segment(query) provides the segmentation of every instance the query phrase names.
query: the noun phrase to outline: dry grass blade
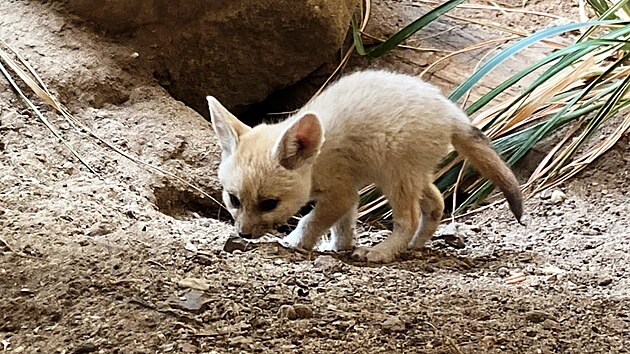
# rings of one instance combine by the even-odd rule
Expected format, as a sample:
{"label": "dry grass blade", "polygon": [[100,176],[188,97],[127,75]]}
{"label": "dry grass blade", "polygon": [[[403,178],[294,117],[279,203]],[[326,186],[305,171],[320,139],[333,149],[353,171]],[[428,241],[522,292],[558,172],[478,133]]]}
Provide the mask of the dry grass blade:
{"label": "dry grass blade", "polygon": [[381,197],[362,206],[360,210],[360,212],[361,216],[368,215],[385,206],[387,202],[384,197]]}
{"label": "dry grass blade", "polygon": [[[398,46],[399,48],[415,50],[415,51],[430,52],[445,52],[449,53],[453,51],[439,48],[420,47],[416,47],[408,45],[399,44]],[[379,38],[365,32],[361,32],[362,35],[371,39],[381,42],[385,42],[385,39]]]}
{"label": "dry grass blade", "polygon": [[454,29],[463,27],[460,25],[454,25],[442,31],[439,31],[433,34],[421,37],[418,38],[418,41],[424,41],[433,38],[442,36],[452,31]]}
{"label": "dry grass blade", "polygon": [[[342,58],[340,63],[333,72],[327,79],[324,83],[313,96],[314,97],[320,94],[345,66],[355,49],[355,45],[353,43]],[[359,29],[360,33],[364,31],[368,23],[370,17],[371,11],[371,0],[366,0],[362,3],[364,8],[362,12],[362,18],[361,23]]]}
{"label": "dry grass blade", "polygon": [[[630,116],[626,116],[623,122],[615,129],[613,133],[606,138],[600,143],[586,152],[580,157],[560,169],[558,173],[532,190],[531,194],[537,193],[546,189],[552,188],[564,182],[578,174],[609,150],[626,134],[630,133]],[[529,182],[527,186],[531,186]]]}
{"label": "dry grass blade", "polygon": [[[27,69],[33,80],[37,81],[39,88],[36,84],[36,89],[40,89],[46,92],[37,95],[46,102],[46,100],[50,100],[49,104],[60,109],[65,109],[56,98],[48,89],[44,82],[41,78],[24,57],[18,52],[4,41],[5,40],[0,39],[0,43],[10,50],[18,59],[23,66]],[[79,131],[79,129],[73,120],[69,119],[64,115],[64,117],[69,124],[76,130]],[[32,90],[34,88],[31,86]]]}
{"label": "dry grass blade", "polygon": [[474,215],[488,209],[496,206],[504,202],[505,200],[503,197],[502,199],[496,200],[486,205],[478,207],[472,210],[468,211],[467,212],[455,215],[456,214],[452,214],[450,218],[444,219],[440,222],[443,223],[450,223],[455,221],[469,216]]}
{"label": "dry grass blade", "polygon": [[[50,122],[24,93],[19,87],[6,68],[4,64],[0,63],[0,70],[12,87],[40,120],[67,149],[92,173],[101,178],[100,174],[94,169],[90,165],[62,135]],[[30,87],[33,85],[37,86],[34,82],[31,77],[27,76],[17,64],[2,50],[0,50],[0,58]],[[41,90],[37,93],[44,93]]]}
{"label": "dry grass blade", "polygon": [[[482,64],[494,51],[498,49],[498,47],[494,47],[487,51],[480,59],[476,65],[473,71],[474,72],[475,72],[479,69]],[[466,107],[470,97],[472,90],[469,90],[466,94],[463,100],[461,107],[464,108]]]}
{"label": "dry grass blade", "polygon": [[[579,0],[579,13],[580,21],[583,22],[588,21],[588,17],[586,13],[585,0]],[[587,30],[584,29],[582,29],[580,30],[582,34]]]}
{"label": "dry grass blade", "polygon": [[576,80],[582,77],[584,72],[596,65],[592,56],[590,56],[576,67],[572,67],[567,70],[566,75],[560,75],[554,80],[552,80],[540,86],[530,97],[529,101],[524,105],[520,109],[501,125],[497,126],[496,132],[492,131],[492,136],[497,136],[505,133],[511,128],[517,125],[529,117],[544,104],[550,101],[552,97],[567,89],[570,85],[574,84]]}
{"label": "dry grass blade", "polygon": [[523,2],[521,5],[516,5],[512,3],[508,3],[500,1],[483,0],[484,2],[494,4],[498,4],[504,7],[509,8],[517,8],[520,6],[522,9],[524,6]]}
{"label": "dry grass blade", "polygon": [[[572,162],[566,163],[577,151],[583,142],[587,140],[592,133],[592,127],[597,127],[601,123],[593,123],[590,129],[583,129],[580,134],[576,135],[584,121],[583,119],[575,123],[563,140],[550,152],[540,164],[529,179],[528,184],[531,185],[537,180],[542,179],[541,185],[549,185],[549,181],[554,181],[559,179],[564,180],[561,174],[567,174],[574,166],[579,166],[581,170],[585,165],[580,164],[580,159],[576,159]],[[624,122],[618,126],[617,130],[618,134],[613,134],[605,140],[610,143],[611,136],[615,142],[620,138],[622,133],[627,131],[630,118],[626,115]],[[623,78],[622,82],[627,82],[630,68],[626,68],[618,73],[612,75],[608,78],[600,81],[605,84],[617,78]],[[599,156],[605,151],[609,149],[611,145],[603,144],[604,148],[600,148],[601,144],[587,151],[583,156]],[[610,98],[622,103],[622,109],[625,104],[621,101],[629,99],[627,96],[627,86],[621,86],[614,90],[619,92],[618,98]],[[611,108],[615,103],[609,103],[607,99],[606,104]],[[563,146],[565,147],[563,151],[557,154],[557,151]],[[551,162],[549,162],[556,153],[557,155]],[[620,77],[620,73],[627,74]],[[605,115],[597,115],[605,118],[606,113]],[[588,160],[591,163],[595,158]]]}
{"label": "dry grass blade", "polygon": [[[532,188],[545,187],[563,181],[574,175],[612,146],[628,128],[628,119],[603,143],[587,151],[579,158],[574,158],[575,154],[609,117],[630,106],[630,98],[625,93],[630,85],[630,67],[625,62],[630,56],[626,45],[630,29],[626,22],[594,20],[557,26],[539,31],[522,39],[496,55],[456,89],[450,97],[454,100],[464,97],[466,103],[471,88],[498,63],[524,48],[545,40],[557,49],[539,61],[529,65],[515,74],[470,105],[468,113],[474,116],[472,123],[486,133],[492,140],[496,150],[511,164],[518,161],[539,142],[561,128],[567,128],[566,132],[552,148],[526,184],[521,187],[527,199]],[[436,174],[436,184],[442,191],[445,197],[452,196],[453,215],[458,214],[468,206],[476,206],[490,194],[492,185],[473,172],[459,155],[450,154]],[[370,213],[378,213],[378,217],[385,218],[391,213],[386,206],[386,199],[371,189],[362,194],[368,203],[360,210],[360,215],[373,217]],[[602,29],[597,37],[593,36],[564,45],[547,39],[551,36],[584,27]],[[492,105],[488,105],[519,81],[538,70],[542,72],[519,96]],[[460,189],[467,197],[460,202],[457,193]],[[481,43],[463,50],[475,49],[488,44]],[[524,34],[512,32],[515,39]],[[453,52],[441,60],[458,53]],[[503,202],[503,197],[494,203]]]}
{"label": "dry grass blade", "polygon": [[562,146],[564,146],[581,128],[584,121],[583,118],[573,126],[565,135],[561,141],[556,144],[541,161],[528,180],[526,184],[530,185],[534,183],[541,178],[553,168],[554,163],[549,163],[554,156],[555,156]]}
{"label": "dry grass blade", "polygon": [[[445,16],[462,21],[501,31],[507,33],[521,37],[527,37],[528,33],[511,28],[509,28],[495,24],[476,20],[469,18],[462,17],[451,14],[445,14]],[[560,49],[565,47],[568,43],[561,41],[557,41],[548,39],[544,39],[539,42],[545,44],[548,46],[555,49]]]}
{"label": "dry grass blade", "polygon": [[343,57],[340,63],[333,72],[327,79],[313,96],[311,99],[315,97],[321,93],[328,85],[338,74],[343,68],[347,63],[350,57],[354,51],[354,45],[352,45],[347,51]]}
{"label": "dry grass blade", "polygon": [[[579,148],[578,139],[575,140],[568,145],[549,166],[548,170],[552,170],[546,175],[540,175],[538,179],[542,179],[541,185],[554,184],[556,180],[563,180],[572,176],[576,173],[580,171],[611,147],[619,140],[622,134],[628,130],[628,117],[626,117],[626,121],[617,128],[619,135],[615,134],[610,135],[615,139],[609,141],[610,137],[605,140],[603,144],[600,143],[583,154],[581,158],[575,159],[570,163],[563,166],[563,163]],[[584,131],[582,135],[586,134],[588,131]],[[612,144],[606,144],[606,142],[612,142]],[[557,170],[554,173],[553,169]]]}
{"label": "dry grass blade", "polygon": [[493,39],[489,40],[469,46],[460,50],[455,51],[437,60],[422,71],[418,76],[422,78],[422,77],[434,67],[444,61],[456,55],[464,53],[470,51],[486,47],[493,44],[509,42],[510,41],[519,38],[518,36],[512,36],[510,37],[506,37]]}
{"label": "dry grass blade", "polygon": [[[569,20],[568,18],[561,16],[549,13],[544,12],[527,10],[505,6],[501,6],[495,5],[491,6],[478,4],[463,4],[458,7],[465,9],[480,10],[499,11],[505,13],[510,13],[508,12],[517,13],[546,17],[557,19],[565,20]],[[439,5],[441,2],[430,0],[416,0],[417,2],[435,5]],[[412,2],[412,5],[417,6],[418,4]]]}

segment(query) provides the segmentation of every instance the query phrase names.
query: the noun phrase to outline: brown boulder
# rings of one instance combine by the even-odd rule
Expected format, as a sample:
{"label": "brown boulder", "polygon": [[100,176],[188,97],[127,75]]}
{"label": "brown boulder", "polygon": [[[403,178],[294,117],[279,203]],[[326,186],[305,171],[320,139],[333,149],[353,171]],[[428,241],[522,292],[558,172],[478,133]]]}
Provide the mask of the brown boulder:
{"label": "brown boulder", "polygon": [[207,110],[204,97],[209,94],[215,96],[231,109],[238,112],[250,105],[261,101],[274,91],[293,84],[304,78],[324,63],[339,50],[348,30],[351,16],[358,4],[358,0],[317,0],[285,1],[273,0],[239,1],[163,0],[141,1],[117,0],[68,0],[67,4],[74,13],[94,23],[137,51],[139,64],[147,68],[173,96],[205,115]]}

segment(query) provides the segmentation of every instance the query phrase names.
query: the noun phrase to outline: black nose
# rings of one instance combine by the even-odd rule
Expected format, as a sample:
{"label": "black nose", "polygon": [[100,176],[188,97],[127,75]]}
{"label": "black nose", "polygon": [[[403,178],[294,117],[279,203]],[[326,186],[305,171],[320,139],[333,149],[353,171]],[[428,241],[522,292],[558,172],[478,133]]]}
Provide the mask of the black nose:
{"label": "black nose", "polygon": [[241,238],[250,239],[252,238],[252,234],[249,234],[239,233],[239,235]]}

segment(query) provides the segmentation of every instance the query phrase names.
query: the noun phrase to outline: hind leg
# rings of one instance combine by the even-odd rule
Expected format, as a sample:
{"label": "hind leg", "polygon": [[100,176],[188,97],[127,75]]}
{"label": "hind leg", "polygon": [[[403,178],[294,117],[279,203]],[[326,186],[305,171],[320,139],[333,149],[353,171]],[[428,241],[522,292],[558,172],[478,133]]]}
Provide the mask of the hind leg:
{"label": "hind leg", "polygon": [[373,247],[365,247],[357,248],[353,254],[354,259],[365,261],[372,263],[387,263],[391,262],[401,253],[405,251],[419,225],[420,204],[421,194],[420,184],[409,181],[403,181],[398,183],[390,183],[387,189],[382,188],[384,195],[388,200],[392,208],[393,226],[393,232],[383,241],[379,244]]}
{"label": "hind leg", "polygon": [[423,192],[423,196],[420,203],[420,207],[422,214],[421,223],[409,246],[412,249],[419,249],[423,248],[427,241],[430,240],[437,229],[441,221],[444,208],[444,200],[438,188],[432,183],[428,183]]}

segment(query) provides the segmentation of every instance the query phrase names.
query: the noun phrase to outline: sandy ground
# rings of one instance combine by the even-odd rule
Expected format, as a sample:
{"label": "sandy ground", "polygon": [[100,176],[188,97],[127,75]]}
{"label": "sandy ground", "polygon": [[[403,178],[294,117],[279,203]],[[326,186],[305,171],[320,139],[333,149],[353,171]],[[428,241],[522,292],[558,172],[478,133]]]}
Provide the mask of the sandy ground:
{"label": "sandy ground", "polygon": [[[363,353],[626,353],[630,351],[630,142],[628,136],[580,176],[560,188],[568,198],[558,205],[541,195],[527,200],[528,226],[518,226],[505,206],[494,207],[462,221],[458,229],[466,248],[453,248],[437,237],[424,252],[407,254],[394,264],[373,267],[346,261],[345,255],[305,255],[287,251],[269,242],[245,251],[224,252],[223,247],[232,229],[221,221],[216,206],[160,174],[134,164],[78,132],[45,107],[39,106],[102,175],[101,180],[85,170],[20,101],[4,82],[0,80],[0,345],[0,350],[10,353],[78,353],[340,352]],[[143,160],[195,181],[212,195],[216,195],[216,146],[207,124],[196,114],[171,98],[132,64],[131,50],[107,42],[58,16],[49,6],[27,1],[0,2],[0,36],[22,53],[86,126]],[[360,243],[375,242],[387,232],[362,233]]]}

